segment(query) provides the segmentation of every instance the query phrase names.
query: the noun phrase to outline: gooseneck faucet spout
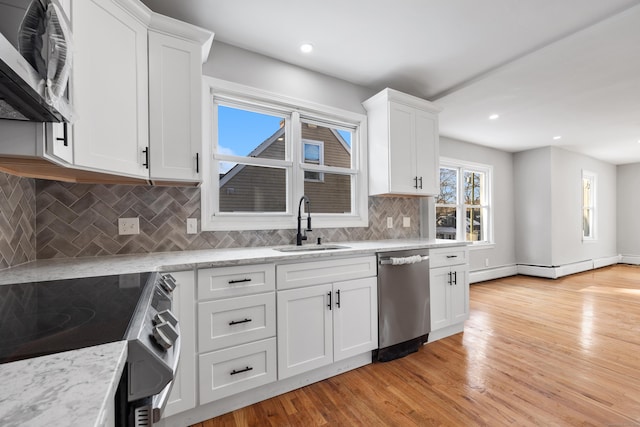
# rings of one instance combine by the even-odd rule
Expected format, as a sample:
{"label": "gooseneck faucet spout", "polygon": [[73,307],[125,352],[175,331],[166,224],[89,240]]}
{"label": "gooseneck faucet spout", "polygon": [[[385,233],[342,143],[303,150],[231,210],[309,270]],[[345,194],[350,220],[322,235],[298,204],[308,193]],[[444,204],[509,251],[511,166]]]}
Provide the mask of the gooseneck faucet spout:
{"label": "gooseneck faucet spout", "polygon": [[[303,240],[307,240],[306,231],[312,231],[311,225],[310,204],[309,198],[305,194],[300,198],[299,204],[297,222],[297,228],[296,245],[301,246]],[[303,233],[301,229],[301,219],[302,221],[301,212],[302,202],[306,202],[306,207],[305,209],[307,213],[307,226]]]}

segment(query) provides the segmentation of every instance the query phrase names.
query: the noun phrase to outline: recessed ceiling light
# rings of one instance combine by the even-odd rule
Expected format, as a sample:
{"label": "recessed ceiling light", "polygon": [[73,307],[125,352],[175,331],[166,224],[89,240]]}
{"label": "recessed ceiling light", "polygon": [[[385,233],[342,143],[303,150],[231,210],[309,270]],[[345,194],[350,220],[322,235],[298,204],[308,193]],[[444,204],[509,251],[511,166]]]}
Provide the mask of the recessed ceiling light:
{"label": "recessed ceiling light", "polygon": [[553,140],[560,140],[562,137],[558,135],[556,136],[555,137],[554,135]]}
{"label": "recessed ceiling light", "polygon": [[313,51],[313,45],[309,43],[305,43],[301,45],[300,46],[300,50],[304,53],[309,53]]}
{"label": "recessed ceiling light", "polygon": [[500,116],[497,114],[493,114],[489,116],[490,121],[491,120],[495,120],[499,118]]}

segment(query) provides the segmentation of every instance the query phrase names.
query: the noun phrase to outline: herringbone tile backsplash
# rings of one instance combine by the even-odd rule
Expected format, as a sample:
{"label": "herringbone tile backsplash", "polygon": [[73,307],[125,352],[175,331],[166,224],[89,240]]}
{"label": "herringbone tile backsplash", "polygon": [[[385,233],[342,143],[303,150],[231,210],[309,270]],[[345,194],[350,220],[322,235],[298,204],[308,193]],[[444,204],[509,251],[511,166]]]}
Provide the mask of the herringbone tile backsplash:
{"label": "herringbone tile backsplash", "polygon": [[0,269],[18,265],[36,259],[35,219],[36,209],[34,180],[22,178],[0,172]]}
{"label": "herringbone tile backsplash", "polygon": [[[195,188],[74,184],[41,180],[36,180],[36,235],[37,259],[156,252],[215,248],[248,247],[289,244],[295,241],[295,230],[235,231],[206,231],[191,235],[186,233],[186,218],[200,218],[200,189]],[[395,238],[410,238],[419,236],[419,200],[414,198],[380,197],[369,197],[369,216],[370,226],[365,228],[342,228],[314,230],[310,238],[322,237],[324,241],[334,242],[354,240],[371,240]],[[140,217],[140,235],[118,235],[117,219],[123,217]],[[411,217],[411,228],[402,228],[402,216]],[[391,229],[386,228],[386,219],[390,215],[396,221]]]}

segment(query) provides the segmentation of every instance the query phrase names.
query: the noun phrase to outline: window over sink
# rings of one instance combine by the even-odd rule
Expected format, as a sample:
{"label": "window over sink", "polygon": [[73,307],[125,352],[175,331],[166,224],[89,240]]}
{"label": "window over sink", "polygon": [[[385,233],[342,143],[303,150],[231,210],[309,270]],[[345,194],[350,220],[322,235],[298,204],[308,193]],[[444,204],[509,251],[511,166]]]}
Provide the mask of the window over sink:
{"label": "window over sink", "polygon": [[304,193],[309,199],[314,228],[368,226],[366,151],[364,139],[365,116],[268,93],[244,86],[211,78],[205,78],[208,105],[205,128],[208,133],[204,169],[205,177],[202,189],[202,225],[204,230],[246,230],[295,228],[299,199]]}

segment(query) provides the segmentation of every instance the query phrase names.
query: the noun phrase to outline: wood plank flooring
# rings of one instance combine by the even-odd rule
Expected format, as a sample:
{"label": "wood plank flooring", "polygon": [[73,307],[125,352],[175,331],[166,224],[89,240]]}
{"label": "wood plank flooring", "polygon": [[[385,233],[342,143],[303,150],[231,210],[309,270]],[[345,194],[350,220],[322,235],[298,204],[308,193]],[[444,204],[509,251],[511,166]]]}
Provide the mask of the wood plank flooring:
{"label": "wood plank flooring", "polygon": [[471,286],[471,312],[463,333],[423,346],[419,352],[391,362],[373,364],[198,424],[193,427],[238,426],[581,426],[640,426],[640,267],[617,265],[554,280],[516,276]]}

